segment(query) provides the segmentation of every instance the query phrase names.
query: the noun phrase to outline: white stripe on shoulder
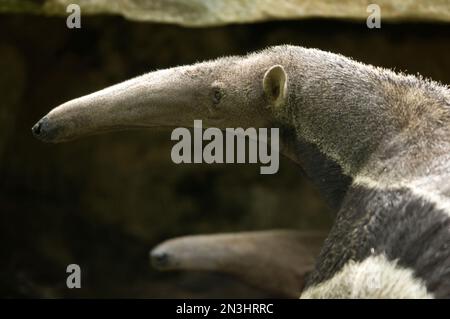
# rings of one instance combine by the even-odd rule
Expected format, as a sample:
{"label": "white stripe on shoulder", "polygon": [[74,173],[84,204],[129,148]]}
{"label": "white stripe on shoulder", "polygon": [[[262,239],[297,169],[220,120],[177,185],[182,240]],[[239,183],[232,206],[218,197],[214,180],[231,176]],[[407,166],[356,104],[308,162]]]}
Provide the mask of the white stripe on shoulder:
{"label": "white stripe on shoulder", "polygon": [[397,299],[402,298],[427,299],[434,297],[427,290],[425,284],[419,279],[414,276],[412,270],[398,266],[396,261],[390,261],[383,255],[373,255],[360,262],[350,261],[337,273],[330,279],[315,286],[310,287],[302,293],[301,299],[322,298],[357,298],[361,299],[366,298],[370,299],[381,298],[393,298]]}
{"label": "white stripe on shoulder", "polygon": [[450,217],[450,197],[444,195],[439,192],[434,184],[430,185],[426,179],[420,179],[409,181],[401,181],[394,183],[387,183],[375,180],[373,178],[365,176],[358,176],[353,180],[353,185],[357,186],[361,186],[373,189],[380,190],[391,190],[406,189],[410,191],[414,195],[418,197],[431,203],[435,204],[436,209],[444,211]]}

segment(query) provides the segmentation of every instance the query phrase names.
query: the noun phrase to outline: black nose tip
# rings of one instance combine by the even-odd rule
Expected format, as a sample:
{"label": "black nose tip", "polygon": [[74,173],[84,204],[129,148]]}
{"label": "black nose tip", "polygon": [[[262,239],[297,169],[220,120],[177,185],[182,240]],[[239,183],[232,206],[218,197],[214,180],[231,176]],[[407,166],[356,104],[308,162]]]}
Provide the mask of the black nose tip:
{"label": "black nose tip", "polygon": [[42,141],[48,142],[52,140],[53,139],[56,132],[55,128],[51,129],[49,121],[47,117],[44,117],[35,124],[32,128],[32,133],[34,136]]}
{"label": "black nose tip", "polygon": [[40,121],[36,123],[32,128],[32,132],[35,137],[39,137],[39,136],[41,133],[42,121]]}
{"label": "black nose tip", "polygon": [[166,267],[169,263],[169,256],[167,253],[163,252],[151,252],[151,261],[153,266],[157,268],[162,268]]}

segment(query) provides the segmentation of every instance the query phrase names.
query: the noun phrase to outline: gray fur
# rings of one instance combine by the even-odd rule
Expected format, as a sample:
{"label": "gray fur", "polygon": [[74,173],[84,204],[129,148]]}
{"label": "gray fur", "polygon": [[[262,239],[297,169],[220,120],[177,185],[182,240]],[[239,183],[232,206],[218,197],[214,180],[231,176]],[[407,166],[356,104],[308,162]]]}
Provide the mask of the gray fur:
{"label": "gray fur", "polygon": [[[362,221],[375,221],[382,225],[384,220],[379,220],[376,209],[365,209],[360,202],[352,200],[359,185],[368,189],[361,201],[368,207],[379,207],[405,219],[393,219],[388,232],[401,232],[405,227],[414,232],[415,220],[407,216],[422,216],[424,225],[432,225],[450,215],[450,90],[446,86],[414,76],[401,74],[357,62],[343,56],[318,50],[292,46],[278,46],[241,57],[229,57],[182,67],[153,72],[82,98],[70,101],[53,110],[33,128],[34,135],[46,141],[57,142],[88,134],[125,127],[176,126],[191,126],[194,119],[202,119],[205,126],[226,127],[279,127],[281,131],[281,152],[301,165],[336,209],[341,208],[334,229],[317,266],[318,271],[312,275],[309,285],[318,284],[326,275],[339,270],[332,256],[352,248],[345,245],[354,233],[348,234],[340,229],[352,229],[357,233],[369,226]],[[397,194],[399,190],[408,190],[400,201],[413,201],[418,205],[409,206],[406,216],[386,208],[397,207],[389,195],[379,200],[371,195],[381,190]],[[441,234],[438,241],[432,235],[428,239],[434,246],[429,253],[448,243],[448,236]],[[355,219],[342,217],[356,209],[362,209],[363,218]],[[401,259],[389,242],[383,249],[394,252],[387,257],[392,260]],[[450,296],[450,287],[446,284],[438,288],[440,296]],[[364,246],[365,251],[348,255],[347,261],[356,256],[367,257],[369,247]],[[447,283],[448,273],[443,271],[436,280]],[[433,212],[424,217],[420,213],[425,207]],[[440,267],[449,268],[449,260],[444,258]],[[450,231],[447,225],[443,231],[446,235]],[[428,288],[433,290],[434,285],[427,282]],[[416,267],[417,263],[411,262],[408,267]],[[429,275],[423,275],[421,279],[428,280]]]}
{"label": "gray fur", "polygon": [[436,208],[435,204],[422,199],[418,198],[407,189],[393,190],[368,189],[360,186],[351,188],[344,201],[343,206],[318,258],[316,270],[312,273],[308,281],[307,286],[315,285],[331,278],[350,261],[362,261],[373,255],[384,255],[388,260],[393,261],[399,266],[412,270],[415,277],[419,280],[424,282],[428,292],[438,298],[450,297],[450,218],[447,213]]}
{"label": "gray fur", "polygon": [[325,238],[325,234],[318,232],[304,232],[273,230],[223,234],[187,236],[169,240],[159,245],[152,250],[151,255],[152,261],[155,267],[161,270],[183,270],[210,271],[226,273],[254,286],[260,288],[277,297],[298,298],[304,286],[306,273],[312,271],[318,254]]}

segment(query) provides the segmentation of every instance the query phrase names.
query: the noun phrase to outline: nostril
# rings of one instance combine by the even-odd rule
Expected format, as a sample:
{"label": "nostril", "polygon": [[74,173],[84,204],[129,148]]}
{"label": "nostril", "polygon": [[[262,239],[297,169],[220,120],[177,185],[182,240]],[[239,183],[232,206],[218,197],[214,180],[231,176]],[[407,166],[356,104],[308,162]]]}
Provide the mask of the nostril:
{"label": "nostril", "polygon": [[169,261],[169,255],[166,253],[152,253],[151,255],[151,259],[154,266],[157,267],[163,267],[167,265]]}
{"label": "nostril", "polygon": [[32,133],[36,136],[40,135],[41,131],[41,121],[39,121],[39,122],[35,124],[32,128]]}
{"label": "nostril", "polygon": [[48,142],[52,140],[54,136],[57,131],[54,126],[49,125],[49,122],[47,117],[45,116],[36,123],[32,128],[32,134],[37,138],[42,141]]}
{"label": "nostril", "polygon": [[50,121],[47,116],[45,116],[34,125],[31,130],[32,130],[32,134],[38,139],[44,142],[56,142],[59,136],[61,131],[61,127],[57,125],[55,125],[54,121]]}

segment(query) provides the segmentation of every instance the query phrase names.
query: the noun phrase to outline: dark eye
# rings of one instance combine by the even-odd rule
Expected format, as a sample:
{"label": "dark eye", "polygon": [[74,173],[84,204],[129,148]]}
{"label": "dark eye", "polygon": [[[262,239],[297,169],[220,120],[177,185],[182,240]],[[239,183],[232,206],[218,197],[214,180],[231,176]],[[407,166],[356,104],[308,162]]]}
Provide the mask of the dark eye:
{"label": "dark eye", "polygon": [[213,97],[212,97],[214,104],[218,104],[220,101],[223,95],[220,89],[214,89],[213,93]]}

